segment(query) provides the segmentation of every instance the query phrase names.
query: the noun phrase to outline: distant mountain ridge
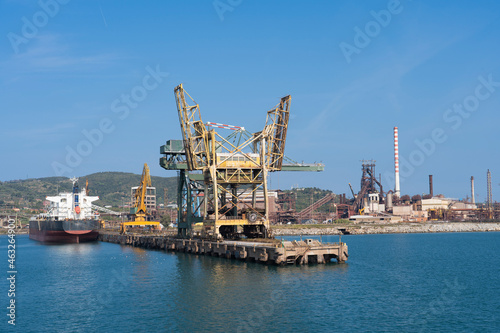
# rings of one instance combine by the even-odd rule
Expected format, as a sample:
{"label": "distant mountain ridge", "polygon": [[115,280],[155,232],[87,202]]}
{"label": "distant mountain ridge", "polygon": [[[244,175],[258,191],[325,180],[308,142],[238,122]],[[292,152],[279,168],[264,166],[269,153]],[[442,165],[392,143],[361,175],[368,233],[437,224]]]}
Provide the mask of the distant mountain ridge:
{"label": "distant mountain ridge", "polygon": [[[27,206],[41,208],[43,202],[46,196],[55,195],[61,192],[66,192],[71,191],[72,185],[70,178],[64,177],[47,177],[30,179],[0,182],[0,204],[12,204],[18,207]],[[129,203],[130,199],[131,187],[139,185],[141,176],[137,174],[121,172],[101,172],[79,177],[79,187],[84,188],[88,178],[90,195],[97,195],[100,199],[94,203],[101,206],[110,205],[115,207]],[[151,176],[152,186],[156,188],[158,203],[164,203],[164,188],[166,188],[169,201],[176,201],[177,181],[176,177],[165,177]]]}

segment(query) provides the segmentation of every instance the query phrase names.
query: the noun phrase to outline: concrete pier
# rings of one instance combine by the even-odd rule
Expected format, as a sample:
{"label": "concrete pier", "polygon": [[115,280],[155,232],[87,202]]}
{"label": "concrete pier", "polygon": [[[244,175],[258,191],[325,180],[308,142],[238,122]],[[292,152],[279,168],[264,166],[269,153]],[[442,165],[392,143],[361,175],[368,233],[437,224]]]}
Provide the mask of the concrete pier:
{"label": "concrete pier", "polygon": [[208,255],[232,259],[237,259],[277,265],[296,264],[323,264],[331,262],[335,260],[339,263],[345,262],[348,257],[348,248],[346,244],[342,242],[336,243],[321,243],[317,240],[309,239],[302,241],[287,241],[273,240],[269,242],[237,241],[210,241],[199,239],[180,239],[172,237],[164,236],[130,234],[122,235],[114,232],[100,231],[99,238],[100,241],[108,242],[144,248],[171,251]]}

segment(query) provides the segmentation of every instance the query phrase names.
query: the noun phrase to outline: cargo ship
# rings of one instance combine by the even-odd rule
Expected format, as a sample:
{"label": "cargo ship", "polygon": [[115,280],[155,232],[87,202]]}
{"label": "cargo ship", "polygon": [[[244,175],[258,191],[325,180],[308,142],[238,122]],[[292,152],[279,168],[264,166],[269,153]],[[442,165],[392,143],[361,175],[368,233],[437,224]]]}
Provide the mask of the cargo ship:
{"label": "cargo ship", "polygon": [[72,192],[61,193],[57,196],[47,196],[46,199],[50,204],[48,212],[32,218],[29,224],[29,238],[38,241],[48,243],[78,243],[83,242],[96,241],[98,236],[98,230],[100,226],[100,215],[93,207],[92,202],[98,200],[99,196],[88,196],[86,187],[80,191],[77,178],[72,178],[73,186]]}

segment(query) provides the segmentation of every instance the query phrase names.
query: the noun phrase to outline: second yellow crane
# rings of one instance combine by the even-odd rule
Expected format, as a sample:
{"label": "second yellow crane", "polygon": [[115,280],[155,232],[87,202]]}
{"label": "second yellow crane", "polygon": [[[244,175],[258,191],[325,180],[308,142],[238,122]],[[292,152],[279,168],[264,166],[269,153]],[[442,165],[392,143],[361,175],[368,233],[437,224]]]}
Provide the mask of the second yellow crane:
{"label": "second yellow crane", "polygon": [[147,209],[146,201],[147,187],[152,185],[151,180],[149,168],[145,162],[140,183],[134,194],[134,202],[131,208],[131,214],[134,218],[133,221],[121,223],[121,233],[126,233],[126,226],[143,226],[148,225],[153,226],[157,229],[161,228],[160,227],[160,222],[154,221],[147,221],[147,218],[150,214]]}

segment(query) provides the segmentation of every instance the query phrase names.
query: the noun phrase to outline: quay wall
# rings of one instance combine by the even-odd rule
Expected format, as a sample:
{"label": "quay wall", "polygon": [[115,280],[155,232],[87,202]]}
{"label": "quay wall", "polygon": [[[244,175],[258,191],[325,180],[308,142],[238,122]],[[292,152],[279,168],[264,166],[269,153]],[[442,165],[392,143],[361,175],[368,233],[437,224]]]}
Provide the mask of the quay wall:
{"label": "quay wall", "polygon": [[342,234],[342,229],[353,235],[360,234],[381,234],[404,233],[427,233],[462,232],[487,232],[500,231],[500,223],[496,222],[435,222],[431,223],[403,223],[383,225],[358,224],[342,225],[327,227],[317,227],[291,228],[274,226],[273,231],[273,236],[289,236],[312,235],[338,235]]}
{"label": "quay wall", "polygon": [[340,263],[345,262],[348,257],[348,249],[346,243],[323,244],[317,241],[309,240],[308,242],[302,241],[274,241],[274,243],[266,243],[246,241],[211,241],[199,239],[181,239],[173,237],[163,236],[133,234],[121,234],[104,230],[101,230],[98,238],[100,241],[151,249],[182,252],[215,256],[230,259],[237,259],[256,262],[281,265],[290,264],[327,263],[335,260]]}

